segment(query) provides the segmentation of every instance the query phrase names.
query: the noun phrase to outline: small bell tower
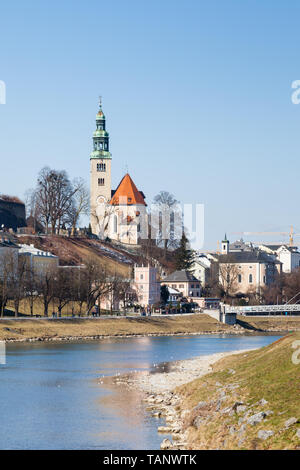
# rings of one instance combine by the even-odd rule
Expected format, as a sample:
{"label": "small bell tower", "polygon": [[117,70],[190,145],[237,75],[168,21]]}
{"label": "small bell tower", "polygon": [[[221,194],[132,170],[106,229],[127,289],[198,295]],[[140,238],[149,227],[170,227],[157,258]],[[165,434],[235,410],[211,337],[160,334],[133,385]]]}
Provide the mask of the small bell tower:
{"label": "small bell tower", "polygon": [[226,232],[225,235],[224,240],[222,240],[222,244],[221,253],[222,255],[226,254],[225,255],[229,253],[229,241],[227,239]]}

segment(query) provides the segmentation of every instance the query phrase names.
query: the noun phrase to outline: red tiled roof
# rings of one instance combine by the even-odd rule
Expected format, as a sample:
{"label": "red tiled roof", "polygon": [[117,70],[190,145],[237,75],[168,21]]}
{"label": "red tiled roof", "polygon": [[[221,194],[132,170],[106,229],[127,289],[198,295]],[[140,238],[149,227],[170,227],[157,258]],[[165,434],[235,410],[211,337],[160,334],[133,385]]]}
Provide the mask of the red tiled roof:
{"label": "red tiled roof", "polygon": [[146,206],[145,202],[144,197],[140,191],[139,191],[128,173],[123,177],[123,178],[119,184],[110,202],[111,205],[125,204],[130,205],[141,204]]}

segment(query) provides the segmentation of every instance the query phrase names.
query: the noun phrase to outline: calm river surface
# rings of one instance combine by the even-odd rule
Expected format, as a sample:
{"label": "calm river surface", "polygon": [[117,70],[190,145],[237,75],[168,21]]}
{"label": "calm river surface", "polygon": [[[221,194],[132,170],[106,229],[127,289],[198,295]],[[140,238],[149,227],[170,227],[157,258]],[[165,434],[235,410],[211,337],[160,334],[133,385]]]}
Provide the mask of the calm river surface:
{"label": "calm river surface", "polygon": [[137,370],[150,370],[156,363],[194,357],[212,353],[265,346],[279,337],[277,336],[246,336],[201,335],[197,336],[181,336],[114,339],[80,343],[7,344],[7,365],[0,365],[0,449],[7,449],[154,449],[158,449],[162,438],[156,431],[159,424],[163,422],[152,417],[145,411],[138,394],[121,389],[116,393],[96,383],[96,378]]}

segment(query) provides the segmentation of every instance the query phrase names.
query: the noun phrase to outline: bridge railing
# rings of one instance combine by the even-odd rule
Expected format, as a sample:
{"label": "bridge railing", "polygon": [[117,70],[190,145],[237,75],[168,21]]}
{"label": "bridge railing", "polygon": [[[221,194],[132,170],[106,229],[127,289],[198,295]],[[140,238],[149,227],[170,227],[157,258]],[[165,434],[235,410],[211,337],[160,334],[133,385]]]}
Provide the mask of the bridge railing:
{"label": "bridge railing", "polygon": [[241,314],[243,313],[248,314],[252,312],[255,313],[260,313],[293,312],[300,312],[300,304],[284,304],[282,305],[267,305],[245,306],[225,306],[225,313],[234,313]]}

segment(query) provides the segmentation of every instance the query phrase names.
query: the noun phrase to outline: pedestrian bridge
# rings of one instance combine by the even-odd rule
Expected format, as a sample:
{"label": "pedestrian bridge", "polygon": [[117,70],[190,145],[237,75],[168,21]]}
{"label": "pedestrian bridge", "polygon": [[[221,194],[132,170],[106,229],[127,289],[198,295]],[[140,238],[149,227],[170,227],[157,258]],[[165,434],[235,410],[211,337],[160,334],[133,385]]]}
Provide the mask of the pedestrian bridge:
{"label": "pedestrian bridge", "polygon": [[265,305],[243,306],[231,306],[225,305],[225,313],[235,313],[241,315],[296,315],[294,316],[300,315],[300,304],[284,304],[282,305]]}

